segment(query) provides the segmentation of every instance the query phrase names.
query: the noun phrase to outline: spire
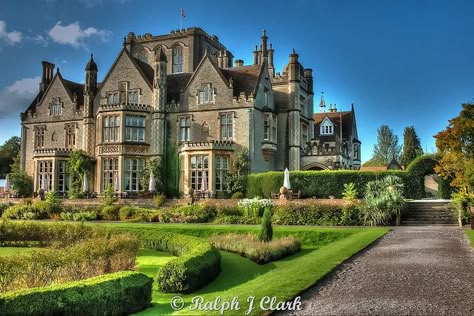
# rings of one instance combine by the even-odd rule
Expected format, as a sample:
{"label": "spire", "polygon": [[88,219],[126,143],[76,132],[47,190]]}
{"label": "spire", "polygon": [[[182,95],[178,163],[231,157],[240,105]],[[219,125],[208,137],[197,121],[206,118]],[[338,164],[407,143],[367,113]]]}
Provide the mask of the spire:
{"label": "spire", "polygon": [[324,92],[322,92],[322,94],[320,102],[320,111],[321,113],[325,112],[326,104],[325,105],[324,94],[323,96]]}
{"label": "spire", "polygon": [[94,63],[93,55],[91,52],[91,56],[89,61],[86,66],[85,70],[88,71],[98,71],[98,68],[95,62]]}

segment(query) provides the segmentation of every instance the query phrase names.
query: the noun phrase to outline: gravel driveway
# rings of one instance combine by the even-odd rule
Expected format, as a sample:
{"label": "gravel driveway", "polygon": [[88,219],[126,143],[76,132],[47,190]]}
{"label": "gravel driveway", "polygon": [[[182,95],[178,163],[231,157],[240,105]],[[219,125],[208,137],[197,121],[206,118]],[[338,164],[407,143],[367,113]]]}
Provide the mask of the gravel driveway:
{"label": "gravel driveway", "polygon": [[474,315],[474,252],[461,229],[453,227],[430,227],[404,227],[396,228],[368,249],[344,264],[319,284],[301,295],[303,310],[292,315],[453,315]]}

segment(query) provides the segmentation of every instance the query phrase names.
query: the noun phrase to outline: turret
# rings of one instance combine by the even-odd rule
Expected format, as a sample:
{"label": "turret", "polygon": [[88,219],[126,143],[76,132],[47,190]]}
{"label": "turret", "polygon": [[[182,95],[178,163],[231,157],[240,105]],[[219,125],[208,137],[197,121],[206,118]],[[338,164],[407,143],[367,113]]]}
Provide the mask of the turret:
{"label": "turret", "polygon": [[155,110],[160,111],[164,111],[166,101],[167,79],[167,59],[165,54],[162,48],[155,51],[154,66],[153,64],[154,72],[154,91],[155,103],[154,101]]}
{"label": "turret", "polygon": [[289,56],[288,73],[288,77],[289,81],[299,81],[299,71],[301,66],[300,65],[298,60],[299,56],[295,51],[294,47],[292,52]]}
{"label": "turret", "polygon": [[255,65],[259,64],[258,55],[257,45],[256,44],[255,49],[253,52],[253,57],[254,61],[253,64]]}
{"label": "turret", "polygon": [[325,112],[326,105],[325,102],[324,97],[322,94],[319,106],[320,108],[320,112],[323,113]]}
{"label": "turret", "polygon": [[266,30],[264,29],[262,34],[261,41],[261,55],[260,64],[263,64],[264,60],[268,62],[268,55],[267,44],[268,38],[266,35]]}
{"label": "turret", "polygon": [[85,68],[85,77],[84,94],[90,94],[88,93],[95,94],[97,87],[97,76],[98,68],[93,58],[93,54],[92,53],[90,59]]}
{"label": "turret", "polygon": [[55,65],[51,63],[46,61],[42,61],[42,79],[40,83],[40,92],[45,92],[47,88],[51,82],[53,78],[53,74],[55,66]]}

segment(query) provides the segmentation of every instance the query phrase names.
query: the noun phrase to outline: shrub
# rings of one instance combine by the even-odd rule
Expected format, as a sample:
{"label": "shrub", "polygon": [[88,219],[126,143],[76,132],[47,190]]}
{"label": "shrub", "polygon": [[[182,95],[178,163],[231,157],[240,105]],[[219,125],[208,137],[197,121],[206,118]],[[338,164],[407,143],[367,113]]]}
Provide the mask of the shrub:
{"label": "shrub", "polygon": [[179,207],[174,210],[175,215],[172,222],[187,223],[205,223],[210,222],[214,219],[217,214],[216,207],[210,204],[204,202],[204,203],[195,204],[191,205],[187,205]]}
{"label": "shrub", "polygon": [[261,242],[269,242],[272,240],[273,236],[273,232],[271,218],[272,214],[271,213],[271,209],[268,207],[266,207],[263,214],[261,228],[258,238]]}
{"label": "shrub", "polygon": [[244,198],[244,194],[241,192],[236,192],[232,194],[231,199],[240,199]]}
{"label": "shrub", "polygon": [[91,315],[126,315],[140,311],[150,306],[152,291],[152,279],[141,273],[126,271],[100,276],[85,280],[72,282],[40,288],[22,290],[0,294],[0,314],[5,315],[82,315],[86,314]]}
{"label": "shrub", "polygon": [[238,205],[241,210],[243,215],[249,217],[261,217],[263,214],[264,208],[268,207],[271,208],[272,204],[271,200],[267,199],[261,199],[257,197],[256,198],[250,199],[243,199],[239,201]]}
{"label": "shrub", "polygon": [[352,182],[348,183],[345,183],[344,186],[344,190],[342,194],[343,198],[344,199],[350,201],[351,201],[357,198],[357,190],[354,183]]}
{"label": "shrub", "polygon": [[2,216],[5,219],[23,219],[28,220],[39,219],[43,219],[47,218],[48,214],[43,201],[39,201],[33,204],[25,203],[21,203],[11,206],[5,210]]}
{"label": "shrub", "polygon": [[272,222],[279,225],[316,225],[327,226],[350,225],[360,225],[359,210],[360,206],[358,204],[352,203],[345,206],[333,205],[302,203],[287,205],[280,205],[273,208]]}
{"label": "shrub", "polygon": [[244,234],[228,234],[226,235],[216,235],[209,237],[214,246],[222,250],[228,251],[240,254],[240,255],[251,259],[259,264],[264,264],[287,256],[298,252],[301,248],[301,242],[292,236],[285,237],[268,242],[262,242],[258,240],[251,234],[246,235]]}
{"label": "shrub", "polygon": [[6,202],[8,203],[0,203],[0,217],[2,216],[4,211],[8,208],[14,204],[10,202]]}
{"label": "shrub", "polygon": [[97,212],[95,211],[80,211],[78,212],[61,212],[59,217],[63,220],[80,221],[89,221],[96,220],[98,216]]}
{"label": "shrub", "polygon": [[101,213],[102,218],[106,220],[118,220],[119,218],[119,213],[120,207],[116,205],[107,205],[102,208]]}
{"label": "shrub", "polygon": [[117,201],[117,198],[116,198],[113,186],[110,183],[106,188],[104,192],[104,205],[109,206],[113,205],[113,203]]}
{"label": "shrub", "polygon": [[133,218],[135,215],[137,210],[136,207],[128,205],[124,205],[126,206],[122,206],[119,210],[119,219],[122,221]]}
{"label": "shrub", "polygon": [[178,258],[168,261],[159,271],[157,275],[158,286],[162,292],[170,292],[189,293],[201,288],[206,285],[217,277],[221,271],[220,264],[221,257],[219,251],[207,241],[203,239],[195,237],[158,231],[140,231],[136,233],[140,240],[143,248],[167,252],[178,257]]}
{"label": "shrub", "polygon": [[158,194],[153,197],[154,206],[155,205],[156,207],[160,207],[165,203],[166,199],[166,196],[163,194]]}

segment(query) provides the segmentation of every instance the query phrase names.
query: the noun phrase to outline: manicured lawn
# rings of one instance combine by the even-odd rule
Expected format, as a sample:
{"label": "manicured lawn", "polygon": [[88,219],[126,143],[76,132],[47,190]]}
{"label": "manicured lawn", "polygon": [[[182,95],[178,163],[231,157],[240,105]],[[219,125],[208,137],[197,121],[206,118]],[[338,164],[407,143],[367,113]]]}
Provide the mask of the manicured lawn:
{"label": "manicured lawn", "polygon": [[465,230],[465,232],[469,239],[471,243],[471,247],[472,245],[474,248],[474,230]]}
{"label": "manicured lawn", "polygon": [[25,254],[39,249],[41,248],[37,248],[13,247],[0,247],[0,256],[9,256],[17,254]]}
{"label": "manicured lawn", "polygon": [[[177,294],[164,294],[154,289],[152,307],[140,313],[140,315],[185,314],[219,314],[219,312],[203,311],[199,313],[190,311],[189,306],[193,297],[200,295],[207,301],[214,301],[218,296],[223,301],[231,301],[234,297],[238,298],[240,305],[240,312],[229,312],[225,314],[244,314],[248,308],[247,298],[254,295],[256,304],[265,296],[275,297],[280,301],[292,299],[304,290],[313,285],[338,265],[351,256],[367,246],[387,232],[388,228],[335,228],[303,227],[276,227],[275,229],[275,237],[293,235],[302,241],[303,246],[300,252],[284,259],[263,265],[259,265],[248,259],[238,255],[221,251],[222,257],[222,271],[218,278],[202,289],[191,294],[181,295],[186,305],[182,311],[174,311],[170,305],[170,300]],[[138,233],[152,229],[156,229],[198,236],[205,238],[213,234],[222,234],[232,232],[240,232],[245,233],[259,230],[258,226],[230,225],[170,224],[150,224],[118,223],[105,225],[118,229]],[[161,252],[147,251],[142,251],[138,260],[139,270],[153,277],[162,265],[172,257]],[[262,314],[257,305],[251,314]],[[154,253],[158,258],[154,259]]]}

